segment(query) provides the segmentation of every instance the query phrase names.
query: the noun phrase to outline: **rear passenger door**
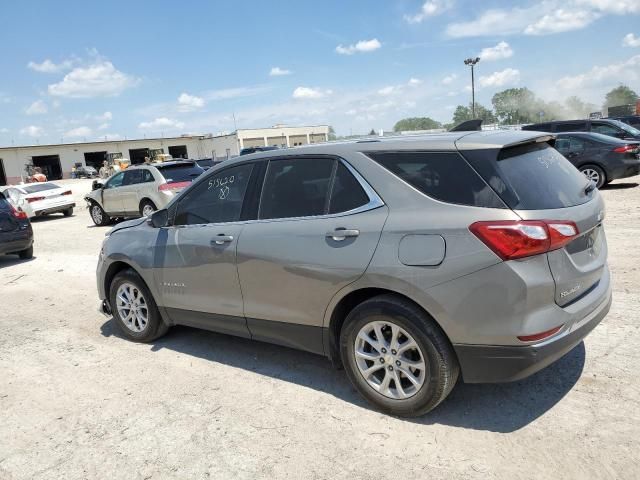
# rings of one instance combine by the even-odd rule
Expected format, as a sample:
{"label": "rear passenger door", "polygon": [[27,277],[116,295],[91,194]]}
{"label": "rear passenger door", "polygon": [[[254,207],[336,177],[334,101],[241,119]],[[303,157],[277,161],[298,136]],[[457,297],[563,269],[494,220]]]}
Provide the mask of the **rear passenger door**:
{"label": "rear passenger door", "polygon": [[238,243],[238,270],[244,302],[244,311],[252,337],[320,353],[322,352],[322,329],[324,313],[331,299],[340,289],[359,278],[365,271],[377,246],[388,211],[378,196],[350,166],[342,160],[330,158],[289,157],[269,161],[259,203],[258,220],[247,222]]}
{"label": "rear passenger door", "polygon": [[590,145],[581,138],[575,136],[567,135],[556,140],[555,148],[576,167],[584,163],[585,163],[585,153]]}

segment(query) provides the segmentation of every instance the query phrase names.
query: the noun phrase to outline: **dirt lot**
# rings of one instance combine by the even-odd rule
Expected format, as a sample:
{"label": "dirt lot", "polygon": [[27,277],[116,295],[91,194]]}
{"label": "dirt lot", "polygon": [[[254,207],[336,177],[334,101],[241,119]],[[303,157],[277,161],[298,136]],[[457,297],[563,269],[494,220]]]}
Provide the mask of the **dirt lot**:
{"label": "dirt lot", "polygon": [[342,372],[335,371],[323,357],[269,345],[186,328],[176,328],[153,345],[138,345],[119,338],[110,322],[98,313],[94,271],[99,247],[107,228],[94,228],[81,198],[89,188],[90,181],[70,181],[79,206],[74,217],[55,216],[34,221],[36,258],[28,262],[0,256],[0,478],[128,479],[173,478],[447,479],[470,478],[640,478],[640,294],[640,176],[613,184],[602,192],[607,202],[606,224],[614,286],[614,303],[609,316],[584,342],[555,364],[523,382],[499,385],[458,385],[450,397],[432,414],[410,421],[375,413],[356,393]]}

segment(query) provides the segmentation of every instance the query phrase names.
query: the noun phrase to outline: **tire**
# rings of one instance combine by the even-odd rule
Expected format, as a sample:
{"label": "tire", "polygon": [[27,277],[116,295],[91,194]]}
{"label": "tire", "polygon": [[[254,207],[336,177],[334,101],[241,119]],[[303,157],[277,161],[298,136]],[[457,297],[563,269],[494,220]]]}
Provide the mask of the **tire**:
{"label": "tire", "polygon": [[[354,386],[367,400],[381,411],[394,415],[404,417],[420,416],[432,410],[444,400],[453,388],[459,375],[459,366],[451,344],[439,327],[424,311],[410,301],[391,295],[382,295],[370,299],[355,307],[346,318],[340,334],[340,354],[347,375]],[[392,345],[388,342],[392,331],[390,325],[384,326],[379,330],[385,338],[386,354],[382,354],[374,349],[370,349],[372,359],[356,356],[356,342],[360,342],[358,348],[362,352],[362,345],[367,345],[358,334],[374,325],[386,324],[394,324],[395,330],[401,332],[398,338],[402,339],[398,349],[389,351]],[[362,370],[380,365],[385,367],[378,367],[366,380]],[[408,381],[407,371],[415,377],[422,378],[421,384]],[[380,392],[388,376],[394,378],[387,383],[386,394]],[[408,366],[405,362],[409,361],[418,366],[422,359],[423,369]],[[407,348],[411,337],[418,348]],[[401,389],[397,388],[396,379],[400,379]],[[376,388],[369,381],[379,382]],[[390,386],[393,381],[395,392]]]}
{"label": "tire", "polygon": [[604,171],[600,166],[592,164],[582,165],[579,169],[587,178],[595,182],[598,189],[602,188],[605,184],[609,182],[606,175]]}
{"label": "tire", "polygon": [[72,207],[63,211],[63,215],[66,217],[71,217],[73,214],[74,209]]}
{"label": "tire", "polygon": [[28,248],[19,252],[18,254],[20,259],[32,259],[33,257],[33,245]]}
{"label": "tire", "polygon": [[111,219],[106,213],[100,205],[92,201],[90,208],[90,214],[93,221],[96,226],[105,226],[110,223]]}
{"label": "tire", "polygon": [[151,214],[157,210],[157,209],[156,205],[151,201],[146,199],[140,203],[140,207],[139,210],[142,217],[146,217],[151,215]]}
{"label": "tire", "polygon": [[[132,341],[144,343],[150,342],[166,334],[168,327],[161,318],[159,311],[151,293],[142,278],[132,269],[127,269],[118,273],[114,278],[109,288],[109,298],[114,322],[125,337]],[[138,300],[137,309],[142,315],[125,316],[132,308],[126,308],[132,304],[136,305],[136,299]],[[117,297],[124,292],[130,292],[122,296],[134,301],[128,304],[122,301]]]}

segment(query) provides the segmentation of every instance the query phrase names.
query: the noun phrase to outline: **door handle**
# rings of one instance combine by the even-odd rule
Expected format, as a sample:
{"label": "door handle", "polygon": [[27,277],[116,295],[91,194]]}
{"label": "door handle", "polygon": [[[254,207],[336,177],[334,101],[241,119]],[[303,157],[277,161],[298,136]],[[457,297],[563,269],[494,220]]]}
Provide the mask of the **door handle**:
{"label": "door handle", "polygon": [[234,239],[234,237],[230,235],[219,234],[215,238],[211,240],[211,244],[214,245],[222,245],[226,243],[232,242]]}
{"label": "door handle", "polygon": [[348,237],[355,237],[359,236],[359,230],[353,229],[338,228],[333,231],[327,232],[326,236],[331,238],[335,241],[344,241]]}

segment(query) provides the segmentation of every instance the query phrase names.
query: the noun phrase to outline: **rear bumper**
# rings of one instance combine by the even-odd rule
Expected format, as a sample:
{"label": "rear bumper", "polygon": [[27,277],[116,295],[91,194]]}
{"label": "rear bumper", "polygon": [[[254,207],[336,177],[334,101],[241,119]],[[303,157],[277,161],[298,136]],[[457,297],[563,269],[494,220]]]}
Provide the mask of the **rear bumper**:
{"label": "rear bumper", "polygon": [[0,243],[0,254],[11,254],[18,253],[22,251],[27,249],[33,245],[33,237],[31,236],[28,238],[15,240],[8,242],[4,242]]}
{"label": "rear bumper", "polygon": [[453,344],[461,367],[464,383],[494,383],[515,381],[525,378],[542,369],[559,359],[575,347],[599,324],[609,311],[612,300],[610,291],[605,300],[592,312],[579,323],[577,327],[539,345],[517,346],[498,346]]}
{"label": "rear bumper", "polygon": [[73,208],[77,205],[74,203],[67,203],[69,204],[64,204],[56,206],[43,209],[37,210],[34,212],[35,216],[39,216],[47,214],[56,213],[64,211],[70,208]]}

